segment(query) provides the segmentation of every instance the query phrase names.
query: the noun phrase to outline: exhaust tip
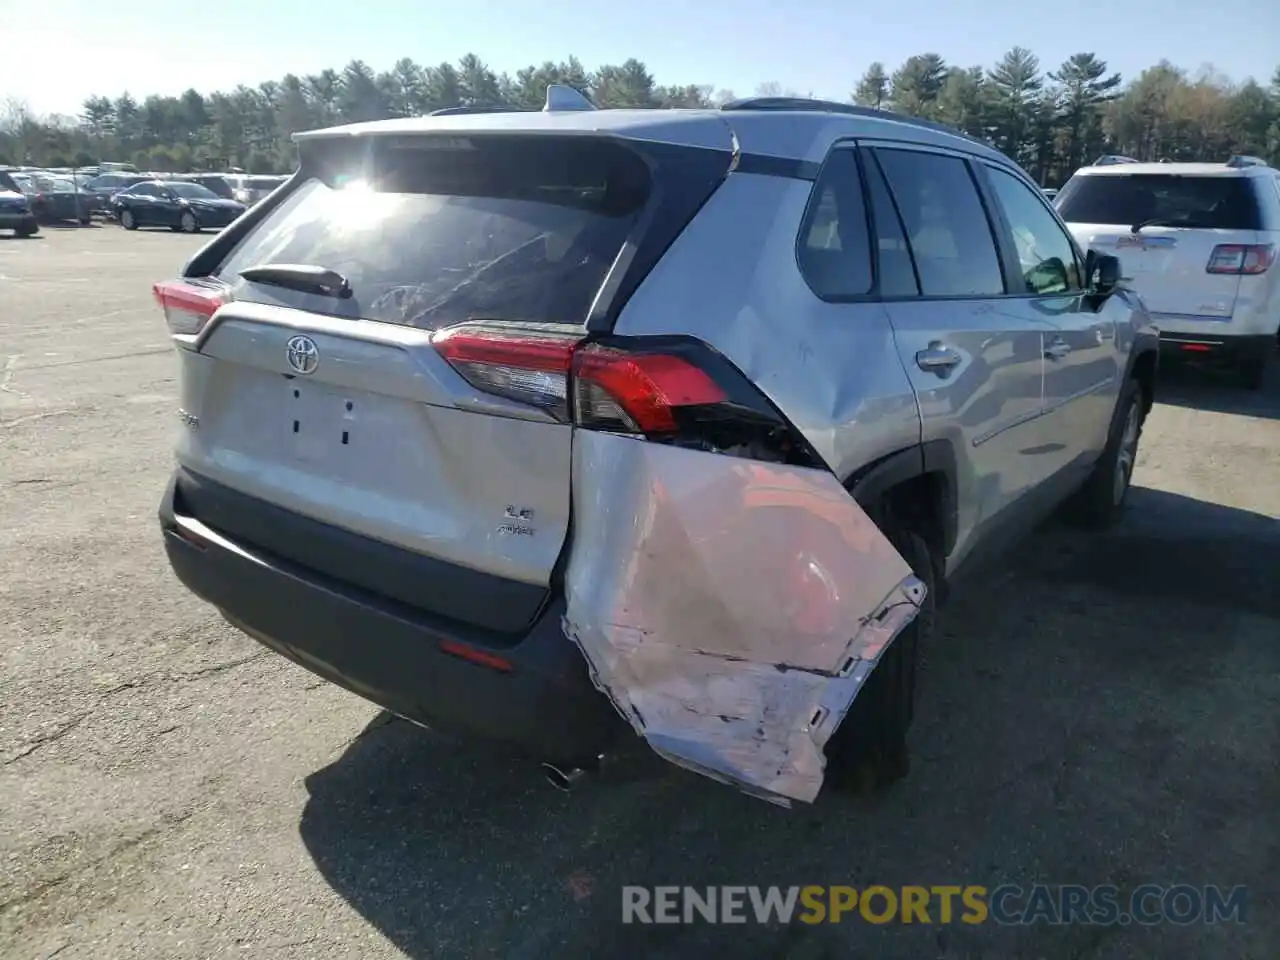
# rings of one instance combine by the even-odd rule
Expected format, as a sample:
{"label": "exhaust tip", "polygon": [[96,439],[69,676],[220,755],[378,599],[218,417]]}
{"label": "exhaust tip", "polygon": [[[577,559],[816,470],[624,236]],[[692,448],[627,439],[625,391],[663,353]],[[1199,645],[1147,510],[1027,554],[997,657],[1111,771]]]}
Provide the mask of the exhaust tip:
{"label": "exhaust tip", "polygon": [[550,763],[542,763],[541,767],[544,777],[551,786],[562,792],[570,792],[586,771],[580,768],[565,769]]}

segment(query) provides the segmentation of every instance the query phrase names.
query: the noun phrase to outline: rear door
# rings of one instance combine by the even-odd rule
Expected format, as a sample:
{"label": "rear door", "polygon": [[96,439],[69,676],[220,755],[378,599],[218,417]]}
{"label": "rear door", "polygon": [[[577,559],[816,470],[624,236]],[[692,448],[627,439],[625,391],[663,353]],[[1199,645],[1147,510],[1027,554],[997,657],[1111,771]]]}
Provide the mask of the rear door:
{"label": "rear door", "polygon": [[[309,177],[221,262],[214,275],[230,299],[208,324],[189,363],[184,407],[199,418],[199,428],[184,435],[178,458],[192,472],[300,514],[457,567],[546,589],[567,533],[570,498],[571,432],[566,409],[566,346],[583,336],[589,308],[648,199],[648,169],[638,156],[612,142],[592,139],[418,138],[408,140],[310,141],[304,154]],[[533,620],[546,594],[533,591],[499,604],[493,591],[466,596],[423,583],[421,603],[462,621],[513,631]],[[349,295],[326,295],[302,283],[240,276],[247,269],[284,263],[336,271],[349,286]],[[461,348],[464,338],[433,344],[433,332],[467,322],[522,338],[520,362],[505,363],[502,342]]]}
{"label": "rear door", "polygon": [[1240,274],[1208,272],[1217,246],[1258,243],[1258,209],[1248,182],[1235,171],[1216,173],[1125,173],[1122,166],[1115,171],[1073,177],[1057,198],[1056,208],[1082,247],[1119,256],[1124,274],[1163,327],[1189,329],[1202,325],[1231,321],[1241,283]]}

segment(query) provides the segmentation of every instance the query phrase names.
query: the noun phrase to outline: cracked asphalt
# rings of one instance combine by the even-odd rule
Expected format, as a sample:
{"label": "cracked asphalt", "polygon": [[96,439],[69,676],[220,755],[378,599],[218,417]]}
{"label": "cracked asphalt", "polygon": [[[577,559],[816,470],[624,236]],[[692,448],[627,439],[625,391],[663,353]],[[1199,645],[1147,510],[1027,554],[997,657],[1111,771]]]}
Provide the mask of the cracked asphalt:
{"label": "cracked asphalt", "polygon": [[[1146,428],[1130,516],[1114,534],[1093,538],[1051,524],[946,611],[944,633],[926,653],[910,778],[877,797],[823,796],[814,807],[785,812],[638,755],[568,797],[548,789],[531,765],[484,756],[394,719],[258,647],[181,589],[165,565],[155,518],[176,425],[175,365],[148,285],[177,271],[201,239],[101,227],[46,231],[38,241],[0,240],[0,932],[5,958],[378,958],[740,955],[767,957],[991,958],[1274,957],[1280,940],[1280,591],[1280,390],[1250,396],[1212,378],[1171,373]],[[806,927],[623,926],[622,884],[1028,884],[1033,883],[1247,885],[1247,923],[1151,926],[841,925]]]}

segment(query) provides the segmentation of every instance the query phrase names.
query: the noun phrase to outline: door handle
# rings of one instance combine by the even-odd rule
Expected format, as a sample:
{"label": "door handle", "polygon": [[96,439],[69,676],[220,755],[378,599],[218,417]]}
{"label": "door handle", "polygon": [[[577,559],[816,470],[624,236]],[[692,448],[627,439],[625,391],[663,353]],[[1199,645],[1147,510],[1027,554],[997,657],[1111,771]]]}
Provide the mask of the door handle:
{"label": "door handle", "polygon": [[925,372],[931,372],[944,377],[948,375],[951,369],[960,363],[961,357],[957,352],[939,341],[932,341],[926,349],[917,352],[915,356],[916,365]]}
{"label": "door handle", "polygon": [[1071,351],[1071,347],[1065,340],[1060,337],[1056,337],[1045,347],[1044,356],[1048,359],[1057,360],[1066,357]]}

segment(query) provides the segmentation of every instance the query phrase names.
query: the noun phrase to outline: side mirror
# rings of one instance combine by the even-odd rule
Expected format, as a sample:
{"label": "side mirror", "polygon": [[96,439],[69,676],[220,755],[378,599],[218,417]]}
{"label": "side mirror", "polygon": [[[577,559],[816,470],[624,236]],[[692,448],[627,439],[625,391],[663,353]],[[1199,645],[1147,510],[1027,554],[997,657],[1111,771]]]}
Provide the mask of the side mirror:
{"label": "side mirror", "polygon": [[1121,261],[1113,255],[1100,254],[1090,249],[1086,258],[1086,263],[1089,279],[1089,287],[1092,293],[1103,295],[1107,295],[1114,291],[1121,279]]}

